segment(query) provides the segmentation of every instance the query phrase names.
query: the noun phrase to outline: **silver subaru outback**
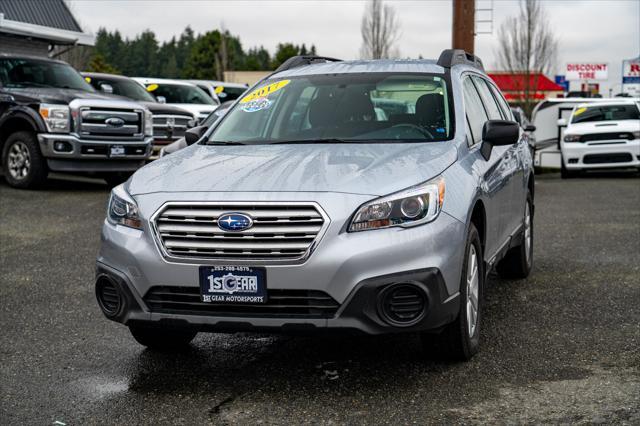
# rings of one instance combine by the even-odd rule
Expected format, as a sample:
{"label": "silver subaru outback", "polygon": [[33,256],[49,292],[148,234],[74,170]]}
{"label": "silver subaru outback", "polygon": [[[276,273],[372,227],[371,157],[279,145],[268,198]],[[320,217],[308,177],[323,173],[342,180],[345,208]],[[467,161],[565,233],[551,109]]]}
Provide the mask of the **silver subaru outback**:
{"label": "silver subaru outback", "polygon": [[525,278],[532,268],[534,179],[529,146],[504,97],[484,72],[479,58],[458,50],[445,50],[437,61],[421,60],[342,61],[320,57],[293,57],[238,99],[226,115],[209,128],[191,128],[188,147],[138,170],[126,183],[113,189],[102,233],[102,244],[97,261],[96,299],[107,318],[127,325],[136,341],[153,349],[173,349],[188,344],[198,332],[286,332],[341,331],[369,334],[419,332],[429,353],[465,361],[478,351],[486,277],[493,269],[502,277]]}

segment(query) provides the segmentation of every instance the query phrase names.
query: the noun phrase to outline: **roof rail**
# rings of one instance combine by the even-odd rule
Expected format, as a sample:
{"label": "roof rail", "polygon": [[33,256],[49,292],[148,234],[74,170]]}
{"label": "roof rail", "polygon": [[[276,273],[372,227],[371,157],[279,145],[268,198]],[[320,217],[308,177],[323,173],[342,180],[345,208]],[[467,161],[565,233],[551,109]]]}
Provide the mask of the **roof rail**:
{"label": "roof rail", "polygon": [[474,55],[466,52],[460,49],[445,49],[441,54],[437,62],[437,64],[445,68],[450,68],[455,65],[463,64],[471,66],[479,69],[484,71],[483,63],[482,63],[481,59]]}
{"label": "roof rail", "polygon": [[331,58],[332,57],[314,56],[305,55],[303,56],[294,56],[288,59],[279,66],[274,72],[274,74],[276,73],[294,68],[319,62],[338,62],[342,61],[341,59]]}

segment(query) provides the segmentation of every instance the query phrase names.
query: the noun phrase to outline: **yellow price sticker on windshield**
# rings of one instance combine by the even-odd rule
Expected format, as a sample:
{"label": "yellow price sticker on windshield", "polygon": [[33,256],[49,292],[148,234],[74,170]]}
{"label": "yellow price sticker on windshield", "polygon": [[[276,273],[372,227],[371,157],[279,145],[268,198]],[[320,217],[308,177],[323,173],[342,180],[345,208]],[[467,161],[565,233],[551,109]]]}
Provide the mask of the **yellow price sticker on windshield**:
{"label": "yellow price sticker on windshield", "polygon": [[574,113],[572,114],[575,116],[579,115],[585,112],[588,109],[585,107],[580,108],[576,109]]}
{"label": "yellow price sticker on windshield", "polygon": [[217,94],[219,94],[223,92],[224,91],[224,87],[223,86],[219,86],[215,88],[214,92]]}
{"label": "yellow price sticker on windshield", "polygon": [[251,101],[259,98],[266,97],[275,92],[283,88],[290,83],[290,80],[282,80],[262,87],[255,90],[241,99],[239,103],[247,103]]}
{"label": "yellow price sticker on windshield", "polygon": [[152,92],[156,90],[159,87],[158,84],[151,84],[147,86],[146,89],[148,92]]}
{"label": "yellow price sticker on windshield", "polygon": [[84,78],[87,83],[91,83],[91,78],[87,76],[87,77]]}

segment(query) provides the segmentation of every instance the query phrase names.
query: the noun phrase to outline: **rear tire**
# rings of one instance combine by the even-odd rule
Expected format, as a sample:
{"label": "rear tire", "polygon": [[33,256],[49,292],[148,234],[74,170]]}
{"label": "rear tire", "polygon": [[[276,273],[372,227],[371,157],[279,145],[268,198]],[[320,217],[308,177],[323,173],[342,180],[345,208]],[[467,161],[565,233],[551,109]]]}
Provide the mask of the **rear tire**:
{"label": "rear tire", "polygon": [[518,246],[511,248],[507,253],[504,258],[500,260],[496,266],[496,271],[501,278],[508,279],[522,279],[528,277],[533,265],[533,242],[534,238],[533,229],[533,201],[530,193],[528,190],[523,221],[523,229]]}
{"label": "rear tire", "polygon": [[421,338],[425,352],[438,359],[450,361],[466,361],[472,358],[479,350],[480,329],[482,315],[483,295],[485,277],[482,248],[478,232],[472,222],[467,238],[460,287],[460,306],[458,315],[455,321],[449,324],[438,334],[423,332]]}
{"label": "rear tire", "polygon": [[48,169],[46,159],[42,156],[35,133],[28,131],[19,131],[10,135],[5,142],[2,154],[2,167],[5,178],[8,184],[14,188],[29,189],[41,186],[46,180],[48,173]]}
{"label": "rear tire", "polygon": [[166,329],[153,327],[129,326],[129,330],[136,341],[142,345],[154,350],[166,352],[177,351],[185,349],[198,333],[196,331],[182,330]]}

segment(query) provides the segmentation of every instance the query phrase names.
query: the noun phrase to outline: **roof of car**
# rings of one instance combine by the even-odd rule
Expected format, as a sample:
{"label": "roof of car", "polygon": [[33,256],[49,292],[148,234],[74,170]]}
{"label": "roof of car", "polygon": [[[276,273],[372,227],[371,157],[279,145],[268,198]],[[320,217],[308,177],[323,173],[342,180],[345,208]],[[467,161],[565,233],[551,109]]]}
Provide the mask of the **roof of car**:
{"label": "roof of car", "polygon": [[343,73],[356,73],[405,72],[409,73],[413,72],[426,73],[444,74],[445,70],[442,66],[437,65],[436,61],[432,60],[419,59],[415,60],[411,59],[393,60],[385,59],[383,60],[360,60],[329,62],[300,66],[276,73],[274,77],[281,77],[307,75],[332,74]]}
{"label": "roof of car", "polygon": [[209,84],[213,86],[223,86],[232,87],[245,88],[249,87],[246,84],[240,83],[227,82],[212,80],[188,79],[190,80],[184,80],[195,84]]}
{"label": "roof of car", "polygon": [[168,79],[148,77],[130,77],[135,80],[144,84],[169,84],[189,86],[194,86],[194,84],[190,82],[182,80],[172,79]]}
{"label": "roof of car", "polygon": [[21,59],[38,61],[49,62],[64,64],[68,65],[66,62],[59,60],[45,57],[30,55],[19,54],[13,53],[0,53],[0,59]]}
{"label": "roof of car", "polygon": [[598,102],[591,102],[578,104],[575,108],[588,107],[602,106],[621,105],[632,105],[636,104],[640,102],[640,98],[617,98],[614,100],[609,100]]}

